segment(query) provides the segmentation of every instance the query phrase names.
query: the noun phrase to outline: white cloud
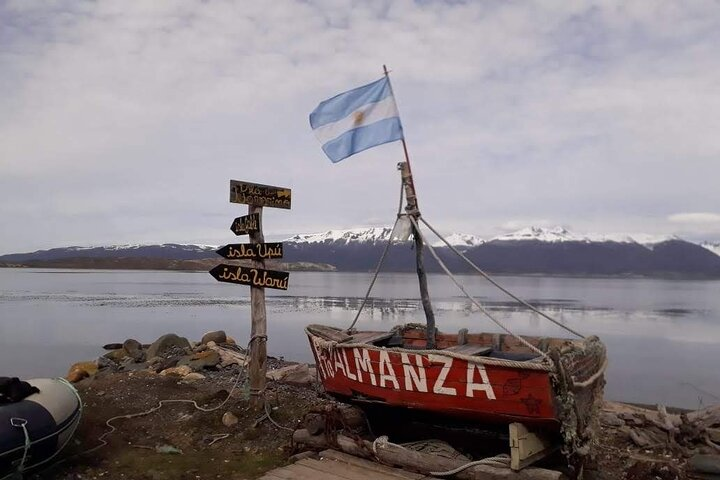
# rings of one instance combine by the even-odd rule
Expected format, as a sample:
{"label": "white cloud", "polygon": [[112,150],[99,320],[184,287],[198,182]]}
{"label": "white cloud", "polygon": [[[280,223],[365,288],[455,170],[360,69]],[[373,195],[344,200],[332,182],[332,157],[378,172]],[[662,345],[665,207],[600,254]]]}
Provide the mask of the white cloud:
{"label": "white cloud", "polygon": [[720,224],[720,214],[705,212],[696,212],[692,213],[680,213],[671,215],[667,218],[670,222],[677,223],[704,224]]}
{"label": "white cloud", "polygon": [[394,221],[398,185],[394,165],[403,157],[399,145],[385,145],[333,166],[323,156],[307,124],[307,114],[320,100],[378,77],[383,62],[390,66],[416,175],[421,208],[428,219],[450,231],[497,234],[497,226],[524,219],[540,219],[589,231],[646,231],[660,234],[686,225],[668,220],[671,212],[700,212],[720,202],[716,181],[720,176],[720,116],[720,60],[715,51],[720,38],[720,12],[713,2],[606,2],[599,4],[528,2],[335,2],[280,0],[273,2],[54,2],[14,1],[0,4],[0,211],[5,227],[0,234],[0,252],[63,244],[78,239],[91,243],[135,241],[137,236],[177,241],[215,234],[243,207],[227,204],[227,181],[231,178],[293,186],[293,211],[271,214],[265,228],[286,232]]}

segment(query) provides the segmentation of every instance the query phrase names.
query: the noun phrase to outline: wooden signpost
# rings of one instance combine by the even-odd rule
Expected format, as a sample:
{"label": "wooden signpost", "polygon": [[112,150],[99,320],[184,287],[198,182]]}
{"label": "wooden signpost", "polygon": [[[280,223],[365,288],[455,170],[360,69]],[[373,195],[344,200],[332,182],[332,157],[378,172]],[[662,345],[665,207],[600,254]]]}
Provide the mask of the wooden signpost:
{"label": "wooden signpost", "polygon": [[246,243],[241,244],[229,244],[217,250],[216,253],[227,259],[235,260],[250,259],[254,260],[261,259],[274,259],[283,257],[283,243],[264,243],[260,244]]}
{"label": "wooden signpost", "polygon": [[251,233],[256,231],[261,230],[260,221],[260,214],[254,214],[252,215],[248,215],[235,218],[230,228],[237,236]]}
{"label": "wooden signpost", "polygon": [[251,260],[251,266],[220,264],[208,272],[218,281],[251,286],[251,328],[249,369],[251,405],[262,408],[263,394],[265,387],[267,364],[267,330],[265,296],[264,289],[269,288],[287,290],[290,273],[265,269],[265,259],[283,258],[283,243],[265,243],[262,228],[262,207],[290,209],[291,203],[291,190],[287,188],[230,180],[230,203],[248,204],[248,215],[236,218],[231,225],[231,231],[237,235],[249,234],[251,243],[247,244],[230,244],[218,249],[217,254],[232,260]]}

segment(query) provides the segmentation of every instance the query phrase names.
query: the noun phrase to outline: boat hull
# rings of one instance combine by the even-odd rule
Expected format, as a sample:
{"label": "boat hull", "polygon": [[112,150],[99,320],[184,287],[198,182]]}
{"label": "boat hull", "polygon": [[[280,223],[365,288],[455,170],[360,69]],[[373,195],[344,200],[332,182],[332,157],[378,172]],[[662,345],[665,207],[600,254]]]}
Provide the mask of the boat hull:
{"label": "boat hull", "polygon": [[415,409],[489,423],[507,423],[516,421],[531,425],[540,425],[552,428],[559,428],[558,414],[548,366],[532,362],[495,361],[491,359],[446,353],[441,350],[428,351],[400,348],[384,348],[371,345],[345,344],[327,341],[308,332],[309,338],[324,388],[329,393],[356,402],[369,402]]}

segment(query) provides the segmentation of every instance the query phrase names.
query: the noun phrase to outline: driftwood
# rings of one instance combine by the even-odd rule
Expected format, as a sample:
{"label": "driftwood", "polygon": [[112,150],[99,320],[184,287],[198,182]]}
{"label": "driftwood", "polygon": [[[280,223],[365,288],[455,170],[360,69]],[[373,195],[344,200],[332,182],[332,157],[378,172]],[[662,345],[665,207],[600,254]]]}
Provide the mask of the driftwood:
{"label": "driftwood", "polygon": [[[305,429],[296,431],[293,435],[293,443],[302,444],[316,449],[335,448],[349,454],[365,458],[376,458],[383,464],[399,467],[427,475],[431,472],[448,471],[464,465],[468,462],[461,459],[453,459],[412,450],[387,442],[375,442],[375,452],[371,441],[352,439],[343,435],[337,435],[336,440],[337,444],[332,446],[324,435],[312,435]],[[454,478],[469,480],[560,480],[565,478],[561,472],[536,468],[529,468],[516,472],[506,468],[500,468],[484,465],[478,465],[464,470],[456,474]]]}

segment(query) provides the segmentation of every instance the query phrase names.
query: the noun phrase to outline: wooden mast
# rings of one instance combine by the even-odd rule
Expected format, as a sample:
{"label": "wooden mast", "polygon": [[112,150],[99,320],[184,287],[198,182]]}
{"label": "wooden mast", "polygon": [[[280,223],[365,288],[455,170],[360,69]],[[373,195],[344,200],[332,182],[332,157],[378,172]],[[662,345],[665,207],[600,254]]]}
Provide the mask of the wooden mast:
{"label": "wooden mast", "polygon": [[[428,291],[426,271],[425,273],[423,254],[424,247],[422,238],[417,228],[418,220],[420,215],[407,146],[404,136],[401,140],[406,161],[398,164],[398,168],[401,172],[402,181],[405,189],[406,203],[406,214],[413,217],[416,221],[412,225],[412,231],[416,253],[416,268],[418,277],[421,300],[426,319],[426,347],[433,350],[436,346],[435,338],[436,330],[434,313]],[[389,77],[389,72],[384,64],[383,69],[392,93],[392,88]]]}

